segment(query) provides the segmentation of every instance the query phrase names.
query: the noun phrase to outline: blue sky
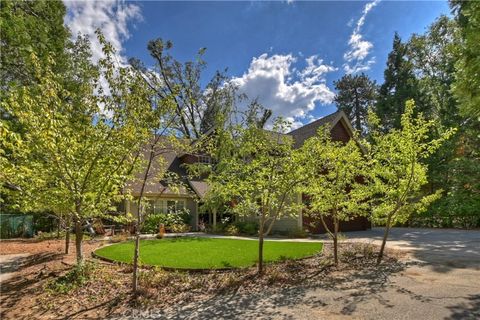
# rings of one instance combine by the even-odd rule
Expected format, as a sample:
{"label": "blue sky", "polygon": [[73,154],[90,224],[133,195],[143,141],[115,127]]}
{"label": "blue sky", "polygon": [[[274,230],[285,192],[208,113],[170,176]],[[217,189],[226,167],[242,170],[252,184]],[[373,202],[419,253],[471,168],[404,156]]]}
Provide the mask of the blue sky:
{"label": "blue sky", "polygon": [[288,117],[296,127],[337,110],[331,102],[334,94],[333,81],[348,73],[364,72],[381,84],[388,53],[391,49],[393,35],[396,30],[405,41],[413,33],[421,33],[441,14],[450,14],[447,1],[411,1],[395,2],[391,1],[351,2],[201,2],[127,2],[111,0],[99,2],[65,2],[70,12],[65,22],[75,34],[80,32],[92,35],[95,28],[101,27],[106,35],[119,51],[119,59],[124,60],[128,57],[138,57],[148,64],[152,63],[146,48],[147,41],[160,37],[174,42],[173,56],[181,61],[193,59],[199,48],[206,47],[207,51],[204,57],[208,64],[203,80],[207,82],[216,70],[228,68],[228,74],[241,90],[253,98],[257,97],[267,107],[273,109],[274,114]]}

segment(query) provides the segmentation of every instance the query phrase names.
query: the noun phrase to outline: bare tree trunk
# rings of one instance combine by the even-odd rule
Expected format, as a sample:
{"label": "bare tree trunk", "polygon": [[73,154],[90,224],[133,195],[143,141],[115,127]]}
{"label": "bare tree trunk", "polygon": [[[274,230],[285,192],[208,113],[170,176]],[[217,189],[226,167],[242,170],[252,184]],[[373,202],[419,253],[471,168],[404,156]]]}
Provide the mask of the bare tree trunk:
{"label": "bare tree trunk", "polygon": [[66,231],[65,238],[65,254],[69,254],[70,238],[70,221],[68,220],[67,219],[66,224],[65,233]]}
{"label": "bare tree trunk", "polygon": [[263,223],[261,223],[259,228],[258,229],[258,275],[262,275],[263,273]]}
{"label": "bare tree trunk", "polygon": [[213,215],[213,228],[217,227],[216,226],[217,218],[217,210],[215,207],[212,211]]}
{"label": "bare tree trunk", "polygon": [[260,219],[260,222],[258,226],[258,268],[257,273],[260,277],[263,273],[263,239],[265,231],[265,213],[263,207]]}
{"label": "bare tree trunk", "polygon": [[135,227],[135,245],[133,263],[133,269],[132,290],[135,295],[136,294],[138,289],[138,265],[139,257],[140,235],[140,223],[141,225],[140,216],[140,206],[137,215],[137,223]]}
{"label": "bare tree trunk", "polygon": [[391,224],[392,215],[389,215],[387,219],[385,230],[380,251],[377,258],[377,263],[376,261],[377,267],[381,262],[383,257],[384,251],[390,228],[391,228],[390,224]]}
{"label": "bare tree trunk", "polygon": [[77,263],[78,265],[82,265],[84,261],[82,244],[83,234],[83,228],[81,220],[77,218],[75,222],[75,235],[76,255]]}
{"label": "bare tree trunk", "polygon": [[338,265],[338,229],[339,222],[338,224],[338,219],[334,218],[334,233],[333,237],[334,251],[334,261],[335,265]]}
{"label": "bare tree trunk", "polygon": [[135,296],[138,289],[138,264],[140,247],[140,234],[142,226],[142,215],[144,214],[143,209],[142,201],[144,194],[145,187],[147,182],[150,171],[155,155],[155,147],[158,141],[158,136],[152,145],[150,145],[149,158],[146,170],[143,179],[143,181],[139,197],[137,201],[137,218],[135,228],[135,245],[133,261],[133,268],[132,291]]}

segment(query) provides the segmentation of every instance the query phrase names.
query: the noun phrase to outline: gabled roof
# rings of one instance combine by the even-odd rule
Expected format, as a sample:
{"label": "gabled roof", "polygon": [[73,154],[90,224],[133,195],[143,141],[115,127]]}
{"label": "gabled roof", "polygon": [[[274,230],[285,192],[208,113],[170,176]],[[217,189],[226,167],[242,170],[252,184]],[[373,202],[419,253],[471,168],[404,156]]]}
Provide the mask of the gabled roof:
{"label": "gabled roof", "polygon": [[318,130],[320,127],[328,124],[331,130],[340,120],[351,137],[353,137],[354,130],[351,125],[349,120],[344,112],[339,110],[322,118],[312,122],[306,125],[291,131],[287,134],[292,136],[294,140],[294,147],[297,148],[301,147],[306,140],[311,137],[316,135]]}
{"label": "gabled roof", "polygon": [[[202,189],[201,188],[199,183],[196,184],[198,188],[195,188],[189,180],[188,174],[184,165],[180,157],[180,155],[184,154],[184,151],[169,145],[162,136],[163,141],[158,144],[155,150],[157,154],[153,162],[148,176],[148,180],[144,190],[144,195],[156,196],[160,195],[165,196],[185,196],[189,197],[197,195],[201,197],[204,196],[195,189]],[[134,196],[138,196],[140,194],[143,182],[145,171],[142,171],[137,173],[135,178],[131,181],[128,182],[125,188]],[[169,188],[167,181],[161,181],[159,177],[163,171],[168,171],[176,174],[182,185],[178,188]],[[149,148],[147,144],[142,151],[143,160],[146,161],[149,157]]]}

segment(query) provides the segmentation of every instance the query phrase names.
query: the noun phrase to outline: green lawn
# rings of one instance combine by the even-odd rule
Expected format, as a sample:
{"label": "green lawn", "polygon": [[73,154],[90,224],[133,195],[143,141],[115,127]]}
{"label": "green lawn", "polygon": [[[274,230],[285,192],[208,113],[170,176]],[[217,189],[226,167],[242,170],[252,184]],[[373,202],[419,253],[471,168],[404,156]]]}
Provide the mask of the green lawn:
{"label": "green lawn", "polygon": [[[172,238],[157,240],[142,240],[140,247],[140,259],[142,264],[149,265],[156,265],[164,267],[187,269],[212,269],[236,267],[246,267],[256,264],[258,252],[258,241],[245,240],[210,238],[186,238]],[[284,259],[296,259],[317,254],[322,248],[322,243],[313,242],[264,241],[264,260],[268,262]],[[121,262],[132,263],[134,244],[133,240],[100,248],[95,253],[99,256]]]}

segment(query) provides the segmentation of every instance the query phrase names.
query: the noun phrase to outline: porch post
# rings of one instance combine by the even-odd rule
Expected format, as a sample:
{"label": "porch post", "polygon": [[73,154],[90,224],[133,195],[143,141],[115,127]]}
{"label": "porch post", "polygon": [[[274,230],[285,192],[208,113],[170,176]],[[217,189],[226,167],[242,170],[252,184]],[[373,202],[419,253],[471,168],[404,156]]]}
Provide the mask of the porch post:
{"label": "porch post", "polygon": [[128,214],[130,211],[130,202],[129,200],[125,200],[125,214]]}
{"label": "porch post", "polygon": [[[303,227],[303,208],[300,208],[298,214],[297,225],[299,229],[302,229]],[[300,204],[302,203],[302,193],[298,193],[297,196],[297,203]]]}
{"label": "porch post", "polygon": [[194,221],[195,219],[194,231],[198,231],[199,221],[199,208],[198,201],[195,201],[195,210]]}
{"label": "porch post", "polygon": [[217,209],[215,208],[212,210],[213,214],[213,227],[216,227],[217,217]]}

